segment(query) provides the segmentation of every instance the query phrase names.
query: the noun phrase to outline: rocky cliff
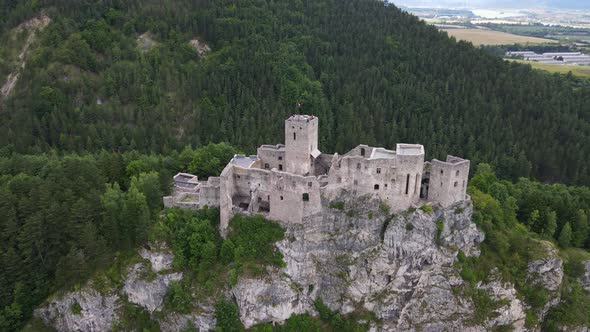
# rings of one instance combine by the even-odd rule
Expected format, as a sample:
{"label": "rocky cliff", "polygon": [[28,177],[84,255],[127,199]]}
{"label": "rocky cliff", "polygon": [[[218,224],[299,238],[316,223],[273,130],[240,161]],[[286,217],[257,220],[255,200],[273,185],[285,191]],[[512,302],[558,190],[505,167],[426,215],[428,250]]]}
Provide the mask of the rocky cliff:
{"label": "rocky cliff", "polygon": [[[387,207],[368,199],[344,200],[336,208],[326,208],[325,212],[306,219],[302,224],[283,224],[285,239],[276,244],[283,254],[286,265],[284,269],[269,268],[266,276],[261,278],[241,277],[233,287],[224,290],[226,296],[237,301],[241,321],[247,328],[263,322],[283,322],[293,314],[309,312],[316,315],[313,302],[319,298],[331,309],[345,314],[357,311],[371,311],[376,318],[371,327],[383,331],[416,330],[435,331],[450,330],[485,331],[495,327],[508,326],[517,330],[525,330],[526,305],[522,302],[512,284],[504,282],[500,276],[492,275],[489,282],[470,286],[461,278],[455,265],[456,257],[461,250],[466,256],[479,255],[479,245],[486,237],[471,220],[472,208],[470,201],[445,209],[436,207],[413,210],[398,214],[390,214]],[[130,267],[119,290],[103,293],[92,290],[92,284],[79,292],[66,294],[53,299],[44,307],[37,310],[36,316],[61,331],[103,331],[120,319],[119,307],[122,300],[134,303],[149,312],[165,331],[179,331],[189,323],[201,330],[208,330],[215,327],[213,304],[202,299],[188,315],[163,311],[162,302],[171,281],[182,279],[182,273],[173,271],[170,265],[172,258],[169,253],[143,249],[140,254],[145,260]],[[559,302],[559,290],[563,276],[562,261],[548,244],[546,256],[529,264],[529,275],[531,282],[547,289],[553,298],[538,315],[542,317],[551,306]],[[468,291],[474,289],[494,303],[493,311],[483,317],[477,314],[477,307]],[[71,309],[74,301],[82,308],[78,311]]]}

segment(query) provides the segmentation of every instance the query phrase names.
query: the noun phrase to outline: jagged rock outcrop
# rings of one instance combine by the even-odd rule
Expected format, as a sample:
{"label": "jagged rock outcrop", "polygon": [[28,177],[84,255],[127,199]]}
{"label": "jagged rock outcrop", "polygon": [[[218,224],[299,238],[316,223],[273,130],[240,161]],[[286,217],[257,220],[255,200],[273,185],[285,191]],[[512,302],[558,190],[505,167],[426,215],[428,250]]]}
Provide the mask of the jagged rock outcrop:
{"label": "jagged rock outcrop", "polygon": [[152,271],[156,273],[173,268],[172,267],[173,259],[173,254],[169,250],[164,244],[158,244],[158,250],[151,250],[147,248],[143,248],[139,251],[139,255],[150,262]]}
{"label": "jagged rock outcrop", "polygon": [[148,273],[146,268],[141,262],[133,266],[129,271],[123,290],[129,301],[143,307],[150,313],[162,308],[163,303],[168,287],[172,281],[177,281],[182,279],[182,273],[175,273],[160,275],[152,275]]}
{"label": "jagged rock outcrop", "polygon": [[[488,282],[469,286],[459,275],[455,263],[459,250],[467,256],[480,255],[479,246],[485,236],[471,221],[472,207],[469,201],[444,209],[439,207],[412,210],[392,215],[377,200],[344,198],[344,209],[327,209],[299,223],[284,223],[285,239],[277,243],[286,263],[286,268],[268,268],[265,277],[242,276],[226,296],[233,297],[238,305],[242,323],[247,327],[266,322],[282,323],[293,314],[310,313],[315,315],[314,301],[319,298],[331,309],[344,314],[359,310],[372,311],[381,322],[372,325],[372,329],[378,331],[486,331],[503,326],[519,331],[527,330],[525,323],[527,307],[518,296],[513,284],[504,282],[497,270],[491,272]],[[129,267],[122,289],[104,296],[87,287],[80,293],[68,293],[35,313],[49,324],[63,331],[91,331],[106,330],[119,319],[119,306],[123,298],[145,308],[160,324],[162,331],[180,331],[190,326],[203,331],[215,328],[214,303],[206,299],[194,304],[194,310],[187,314],[161,312],[163,300],[171,280],[181,280],[183,274],[173,272],[171,252],[160,243],[157,250],[144,248],[139,251],[144,260]],[[552,300],[537,314],[542,317],[552,305],[558,302],[563,272],[563,263],[550,243],[545,243],[546,252],[528,265],[529,281],[550,291]],[[474,291],[483,291],[496,305],[486,317],[476,316],[476,307],[469,293]],[[70,308],[74,301],[82,307],[80,315],[74,314]]]}
{"label": "jagged rock outcrop", "polygon": [[102,294],[91,288],[87,288],[79,292],[66,293],[63,297],[51,300],[45,307],[36,310],[35,315],[42,319],[47,324],[59,331],[79,331],[98,332],[110,330],[113,322],[117,320],[118,316],[117,312],[119,308],[118,297],[116,294]]}
{"label": "jagged rock outcrop", "polygon": [[195,310],[189,314],[167,313],[161,314],[164,299],[171,281],[182,279],[182,273],[170,271],[173,257],[168,250],[160,245],[158,250],[142,248],[139,253],[147,261],[134,264],[127,270],[124,276],[124,286],[120,289],[110,289],[106,293],[95,290],[94,286],[91,282],[79,291],[70,292],[56,297],[34,312],[35,316],[40,318],[43,322],[59,331],[72,331],[95,332],[110,331],[113,325],[121,319],[122,305],[125,299],[130,302],[146,309],[146,311],[153,314],[152,319],[157,320],[163,331],[182,331],[189,327],[193,327],[200,331],[208,331],[215,328],[214,307],[208,304],[194,303]]}
{"label": "jagged rock outcrop", "polygon": [[580,279],[581,284],[584,288],[586,291],[590,292],[590,260],[585,260],[587,261],[583,261],[582,263],[584,267],[584,274]]}
{"label": "jagged rock outcrop", "polygon": [[233,289],[233,293],[240,309],[240,318],[244,325],[249,326],[255,325],[256,323],[269,321],[282,322],[286,320],[293,314],[300,314],[312,310],[313,306],[313,300],[309,295],[309,291],[306,292],[293,282],[289,283],[288,279],[281,276],[279,271],[274,271],[267,277],[262,279],[244,278],[240,279],[238,283]]}
{"label": "jagged rock outcrop", "polygon": [[250,300],[254,294],[269,294],[278,289],[284,289],[288,279],[298,287],[290,287],[289,291],[282,291],[285,303],[274,305],[283,309],[292,308],[292,313],[309,306],[312,299],[319,297],[333,310],[347,313],[362,307],[375,313],[384,323],[383,330],[402,330],[452,328],[466,328],[471,327],[460,320],[469,318],[473,305],[470,300],[454,292],[453,288],[464,284],[453,266],[458,250],[464,251],[466,255],[479,255],[478,244],[484,240],[484,234],[470,221],[472,210],[470,203],[462,203],[450,209],[437,209],[429,213],[419,210],[390,217],[388,213],[380,212],[379,202],[366,200],[347,201],[344,211],[333,209],[306,219],[302,224],[284,224],[287,238],[277,244],[287,264],[283,278],[257,283],[250,282],[246,288],[242,283],[233,289],[243,322],[247,327],[266,321],[281,321],[290,315],[284,310],[266,310],[264,302],[253,306],[254,301]]}
{"label": "jagged rock outcrop", "polygon": [[563,262],[552,244],[546,241],[542,241],[543,248],[545,249],[545,257],[530,262],[528,266],[528,280],[539,287],[542,287],[549,291],[549,297],[550,299],[537,314],[540,320],[543,320],[548,311],[559,303],[561,297],[560,290],[564,275],[563,266]]}

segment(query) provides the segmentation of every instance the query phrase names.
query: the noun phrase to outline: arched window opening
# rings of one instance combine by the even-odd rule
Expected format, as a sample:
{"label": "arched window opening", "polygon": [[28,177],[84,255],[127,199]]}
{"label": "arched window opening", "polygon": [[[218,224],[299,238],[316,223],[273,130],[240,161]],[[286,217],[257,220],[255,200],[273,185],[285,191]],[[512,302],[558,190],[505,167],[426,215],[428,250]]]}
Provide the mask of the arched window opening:
{"label": "arched window opening", "polygon": [[374,186],[374,190],[379,190],[379,184],[375,184]]}

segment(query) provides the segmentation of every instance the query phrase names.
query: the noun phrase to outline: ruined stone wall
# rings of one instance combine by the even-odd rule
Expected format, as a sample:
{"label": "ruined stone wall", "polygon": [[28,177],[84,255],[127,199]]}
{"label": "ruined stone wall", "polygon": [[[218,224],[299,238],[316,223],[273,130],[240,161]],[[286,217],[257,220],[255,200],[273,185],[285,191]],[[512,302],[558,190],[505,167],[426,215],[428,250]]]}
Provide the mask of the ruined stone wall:
{"label": "ruined stone wall", "polygon": [[257,153],[260,160],[260,168],[272,170],[270,169],[285,170],[285,152],[284,148],[282,149],[273,148],[273,147],[268,148],[263,146],[263,147],[258,148]]}
{"label": "ruined stone wall", "polygon": [[436,159],[432,160],[428,196],[428,201],[440,203],[444,208],[466,198],[466,190],[470,164],[469,160],[466,160],[451,156],[447,156],[447,162],[440,161]]}
{"label": "ruined stone wall", "polygon": [[216,207],[220,205],[220,177],[210,177],[206,183],[201,183],[199,187],[199,206],[202,207],[207,206],[212,207]]}
{"label": "ruined stone wall", "polygon": [[279,171],[275,169],[269,170],[254,168],[244,168],[232,165],[223,172],[228,176],[221,176],[221,221],[222,234],[226,233],[229,220],[235,211],[247,214],[261,214],[270,219],[278,220],[295,223],[300,222],[304,217],[321,212],[320,184],[318,178],[314,176],[302,176]]}
{"label": "ruined stone wall", "polygon": [[417,203],[419,199],[420,186],[423,164],[423,156],[403,156],[392,159],[366,159],[359,155],[353,156],[345,156],[340,158],[336,165],[331,168],[328,177],[328,185],[323,189],[327,199],[334,199],[343,190],[351,191],[353,195],[361,196],[369,194],[387,202],[393,210],[397,211],[409,208],[413,204]]}
{"label": "ruined stone wall", "polygon": [[227,234],[227,230],[229,221],[233,215],[232,197],[234,194],[235,189],[234,182],[234,173],[233,175],[234,168],[231,163],[225,167],[220,176],[220,231],[222,236],[225,237]]}

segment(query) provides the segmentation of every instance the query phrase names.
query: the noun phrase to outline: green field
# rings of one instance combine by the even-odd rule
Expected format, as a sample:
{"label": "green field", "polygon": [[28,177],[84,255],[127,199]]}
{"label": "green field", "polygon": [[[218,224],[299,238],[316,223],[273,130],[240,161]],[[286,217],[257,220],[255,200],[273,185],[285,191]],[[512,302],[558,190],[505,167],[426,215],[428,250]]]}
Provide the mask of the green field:
{"label": "green field", "polygon": [[546,71],[552,73],[556,73],[567,74],[571,71],[573,75],[581,77],[590,78],[590,66],[569,65],[549,64],[545,64],[531,61],[527,61],[514,59],[509,59],[509,61],[513,61],[525,64],[530,64],[533,68]]}

